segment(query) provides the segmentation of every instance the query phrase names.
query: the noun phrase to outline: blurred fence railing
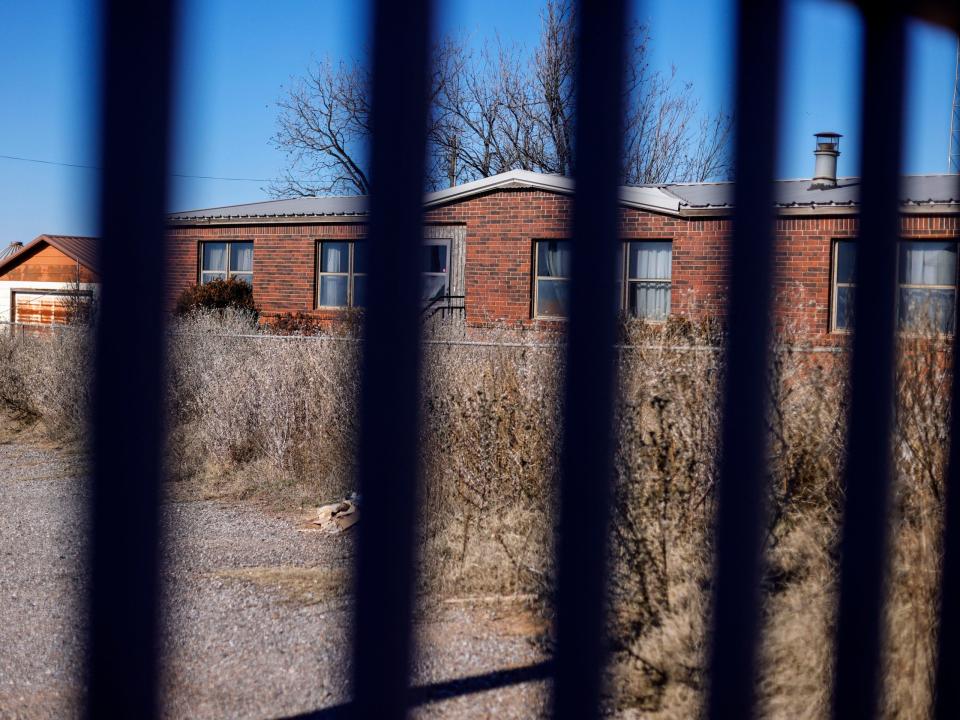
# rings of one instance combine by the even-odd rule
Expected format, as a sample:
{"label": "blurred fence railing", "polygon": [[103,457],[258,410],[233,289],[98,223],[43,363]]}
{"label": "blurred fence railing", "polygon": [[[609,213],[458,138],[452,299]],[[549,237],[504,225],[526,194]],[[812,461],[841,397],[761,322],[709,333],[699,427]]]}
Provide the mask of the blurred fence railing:
{"label": "blurred fence railing", "polygon": [[[165,219],[177,2],[156,0],[140,3],[106,0],[103,5],[100,210],[103,288],[97,342],[89,615],[88,716],[145,718],[157,716],[158,504],[161,464],[164,338]],[[373,118],[369,298],[364,359],[359,468],[367,515],[360,532],[353,659],[353,700],[349,707],[317,712],[317,717],[340,712],[362,718],[399,718],[430,693],[408,689],[419,432],[417,418],[421,300],[416,260],[421,224],[429,47],[434,7],[429,0],[375,1],[373,9]],[[613,305],[624,60],[625,0],[596,0],[579,5],[573,260],[562,459],[556,658],[554,664],[450,684],[453,695],[553,675],[553,716],[579,719],[598,715],[604,652],[605,557],[612,442],[610,417],[613,409],[615,323]],[[772,184],[777,146],[783,23],[782,1],[740,0],[737,4],[735,187],[727,353],[707,709],[712,718],[752,717],[759,631],[764,459],[762,382],[767,361],[773,238]],[[858,254],[857,328],[852,353],[853,395],[849,429],[833,716],[864,719],[876,714],[886,532],[893,363],[893,274],[904,91],[904,27],[906,10],[957,29],[957,3],[926,0],[909,4],[864,1],[865,48],[862,99],[862,233],[871,239]],[[960,717],[960,442],[951,445],[936,707],[939,718]],[[953,402],[960,402],[960,383],[953,383]],[[953,414],[951,431],[960,431],[958,413]]]}

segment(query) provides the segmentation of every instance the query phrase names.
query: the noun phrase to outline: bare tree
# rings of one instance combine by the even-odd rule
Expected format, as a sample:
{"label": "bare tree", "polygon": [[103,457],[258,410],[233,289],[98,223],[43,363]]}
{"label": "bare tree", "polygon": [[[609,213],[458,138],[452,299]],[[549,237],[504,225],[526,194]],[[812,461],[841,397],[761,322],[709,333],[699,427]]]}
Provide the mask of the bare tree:
{"label": "bare tree", "polygon": [[535,165],[543,171],[569,175],[572,171],[575,105],[574,86],[575,65],[574,18],[572,0],[548,0],[541,14],[541,38],[532,62],[532,77],[535,96],[529,108],[533,113],[533,125],[539,137],[537,145],[541,156],[534,158]]}
{"label": "bare tree", "polygon": [[307,75],[294,86],[280,102],[279,127],[272,144],[286,152],[289,164],[282,179],[270,189],[277,196],[305,196],[334,193],[365,194],[369,192],[369,177],[367,167],[367,141],[370,136],[369,76],[365,67],[359,63],[334,65],[327,59],[308,71]]}
{"label": "bare tree", "polygon": [[[428,134],[428,186],[435,189],[515,169],[571,175],[575,129],[575,22],[572,0],[544,0],[539,43],[530,55],[517,45],[504,45],[498,38],[473,51],[463,39],[445,38],[434,50]],[[623,177],[628,184],[652,184],[727,178],[730,170],[729,144],[732,121],[728,115],[703,113],[692,84],[678,81],[675,68],[668,75],[651,69],[649,59],[650,37],[647,27],[635,24],[630,30],[624,90],[625,98]],[[273,144],[287,153],[289,162],[284,177],[270,189],[277,196],[369,192],[367,145],[371,133],[368,97],[370,76],[362,63],[333,65],[327,60],[309,71],[281,100],[279,126]]]}
{"label": "bare tree", "polygon": [[[279,102],[278,129],[271,144],[287,153],[288,164],[283,176],[268,189],[272,195],[280,197],[324,195],[333,193],[366,194],[370,191],[369,166],[369,141],[372,131],[370,97],[371,78],[368,64],[358,61],[334,65],[328,58],[309,69],[305,77],[297,81]],[[462,49],[448,38],[434,48],[429,100],[431,108],[435,106],[437,97],[451,77],[456,77],[461,70]],[[441,118],[431,112],[429,136],[435,138]]]}

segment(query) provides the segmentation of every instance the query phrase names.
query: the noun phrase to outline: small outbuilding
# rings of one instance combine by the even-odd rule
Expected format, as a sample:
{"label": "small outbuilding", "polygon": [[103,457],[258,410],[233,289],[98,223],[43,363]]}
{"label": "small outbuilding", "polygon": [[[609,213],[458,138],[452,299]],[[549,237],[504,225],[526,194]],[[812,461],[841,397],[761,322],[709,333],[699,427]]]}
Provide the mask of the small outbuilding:
{"label": "small outbuilding", "polygon": [[53,235],[41,235],[21,248],[15,243],[0,254],[0,323],[18,323],[44,325],[63,324],[69,321],[77,308],[88,307],[98,293],[100,280],[96,250],[97,239],[88,237]]}

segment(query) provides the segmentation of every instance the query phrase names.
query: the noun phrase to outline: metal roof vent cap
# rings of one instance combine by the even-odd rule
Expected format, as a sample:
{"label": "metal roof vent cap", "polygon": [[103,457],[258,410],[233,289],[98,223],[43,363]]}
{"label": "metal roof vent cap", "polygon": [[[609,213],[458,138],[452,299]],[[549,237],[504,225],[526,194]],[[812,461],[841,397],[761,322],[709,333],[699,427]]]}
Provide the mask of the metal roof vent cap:
{"label": "metal roof vent cap", "polygon": [[14,241],[10,243],[9,247],[0,250],[0,260],[5,259],[14,255],[20,251],[23,247],[23,243]]}
{"label": "metal roof vent cap", "polygon": [[840,154],[839,147],[839,140],[843,135],[833,132],[820,132],[815,134],[816,142],[815,153],[815,169],[810,189],[826,189],[836,187],[837,183],[837,159]]}

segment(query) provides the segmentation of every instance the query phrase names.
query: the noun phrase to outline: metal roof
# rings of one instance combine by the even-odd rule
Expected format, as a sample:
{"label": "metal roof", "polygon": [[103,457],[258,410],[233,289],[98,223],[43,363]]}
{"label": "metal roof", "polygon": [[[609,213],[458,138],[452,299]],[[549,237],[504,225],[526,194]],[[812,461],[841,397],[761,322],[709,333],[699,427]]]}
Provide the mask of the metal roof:
{"label": "metal roof", "polygon": [[[308,218],[362,217],[368,213],[367,196],[336,197],[301,197],[178,212],[168,215],[171,221],[186,224],[196,221],[208,222]],[[676,183],[620,187],[620,201],[624,206],[681,216],[687,210],[721,212],[732,207],[733,182],[716,183]],[[425,208],[430,208],[461,201],[473,196],[498,190],[535,189],[569,195],[573,193],[573,179],[562,176],[515,170],[428,194],[424,198]],[[859,201],[859,178],[839,178],[837,187],[824,189],[811,188],[811,179],[781,180],[775,182],[776,205],[781,208],[853,208]],[[956,175],[915,175],[902,177],[902,201],[909,206],[960,204]]]}
{"label": "metal roof", "polygon": [[4,260],[20,252],[23,248],[23,244],[18,242],[13,242],[8,246],[0,251],[0,261]]}
{"label": "metal roof", "polygon": [[[281,218],[356,216],[367,215],[367,196],[348,196],[344,197],[302,197],[171,213],[168,218],[172,221],[202,220],[206,221]],[[426,194],[424,198],[425,207],[430,208],[460,201],[481,194],[499,190],[530,189],[573,195],[573,180],[564,176],[520,170],[515,170]],[[626,205],[656,211],[677,213],[680,206],[678,198],[655,186],[621,188],[621,201]]]}
{"label": "metal roof", "polygon": [[367,211],[367,196],[346,196],[344,197],[304,197],[267,201],[171,213],[168,219],[175,220],[206,219],[253,218],[332,216],[346,216],[365,215]]}
{"label": "metal roof", "polygon": [[97,250],[97,238],[78,236],[56,235],[41,235],[28,243],[19,251],[0,259],[0,273],[29,254],[31,250],[38,248],[40,244],[46,244],[56,248],[72,259],[78,262],[83,266],[95,272],[99,273],[99,266]]}
{"label": "metal roof", "polygon": [[[777,207],[839,207],[856,205],[859,201],[860,178],[838,178],[838,186],[831,188],[811,188],[811,179],[783,180],[775,181],[775,199]],[[943,204],[960,204],[960,190],[957,175],[914,175],[901,177],[901,201],[908,205]],[[659,187],[679,197],[682,208],[731,208],[733,201],[733,182],[714,183],[668,184]]]}

